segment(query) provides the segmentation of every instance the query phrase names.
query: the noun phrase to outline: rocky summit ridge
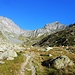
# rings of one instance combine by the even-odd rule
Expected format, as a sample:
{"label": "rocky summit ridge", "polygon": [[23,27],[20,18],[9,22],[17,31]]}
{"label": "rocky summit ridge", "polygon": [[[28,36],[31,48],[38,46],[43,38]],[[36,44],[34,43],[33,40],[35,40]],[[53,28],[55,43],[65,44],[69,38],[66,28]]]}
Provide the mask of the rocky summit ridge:
{"label": "rocky summit ridge", "polygon": [[68,26],[63,30],[50,35],[49,35],[41,40],[41,41],[37,43],[37,45],[42,46],[74,46],[75,44],[75,23],[73,24],[72,24]]}
{"label": "rocky summit ridge", "polygon": [[45,25],[44,27],[33,31],[34,35],[35,36],[39,37],[45,34],[50,34],[63,29],[66,27],[64,24],[60,24],[60,22],[56,21],[57,22],[50,23]]}
{"label": "rocky summit ridge", "polygon": [[[21,42],[21,41],[19,41],[18,37],[21,35],[21,36],[23,36],[23,37],[39,37],[45,34],[50,34],[55,32],[64,29],[66,27],[64,24],[61,24],[58,21],[51,23],[45,25],[44,27],[36,30],[24,30],[17,26],[12,20],[10,20],[9,18],[4,17],[0,16],[0,30],[4,37],[5,36],[7,39],[14,40],[14,41],[17,40],[17,42]],[[10,39],[10,37],[12,38]],[[15,39],[15,40],[14,39]]]}

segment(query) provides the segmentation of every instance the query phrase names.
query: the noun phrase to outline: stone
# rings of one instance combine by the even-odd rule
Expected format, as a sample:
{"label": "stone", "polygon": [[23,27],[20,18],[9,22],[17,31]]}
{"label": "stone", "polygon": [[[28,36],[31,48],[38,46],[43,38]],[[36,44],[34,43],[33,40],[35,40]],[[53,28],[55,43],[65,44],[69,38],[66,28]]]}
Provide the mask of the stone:
{"label": "stone", "polygon": [[6,51],[0,54],[0,59],[6,59],[7,57],[7,52]]}
{"label": "stone", "polygon": [[6,62],[0,61],[0,64],[4,64]]}
{"label": "stone", "polygon": [[12,57],[8,57],[7,60],[14,60],[14,58]]}
{"label": "stone", "polygon": [[58,57],[57,57],[54,59],[52,61],[53,65],[52,63],[53,67],[55,67],[57,69],[61,69],[66,67],[69,66],[73,66],[74,65],[73,61],[70,60],[67,56],[63,55]]}
{"label": "stone", "polygon": [[49,57],[53,56],[51,55],[53,54],[49,54]]}
{"label": "stone", "polygon": [[15,56],[16,57],[17,57],[17,53],[15,51],[11,50],[8,50],[6,51],[1,54],[0,55],[0,59],[2,59],[13,60]]}
{"label": "stone", "polygon": [[17,53],[13,50],[9,50],[8,52],[7,50],[8,57],[17,57]]}
{"label": "stone", "polygon": [[51,47],[47,47],[46,50],[47,51],[52,50],[50,49],[54,49]]}
{"label": "stone", "polygon": [[0,52],[4,52],[4,49],[2,48],[0,48]]}

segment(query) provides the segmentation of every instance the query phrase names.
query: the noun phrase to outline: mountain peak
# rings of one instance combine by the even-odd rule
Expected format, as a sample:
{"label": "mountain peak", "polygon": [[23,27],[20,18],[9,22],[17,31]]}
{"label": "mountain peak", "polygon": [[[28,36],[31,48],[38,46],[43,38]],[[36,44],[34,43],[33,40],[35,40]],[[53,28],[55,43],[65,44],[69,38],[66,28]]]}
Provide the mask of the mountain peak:
{"label": "mountain peak", "polygon": [[6,17],[0,16],[0,29],[2,29],[7,32],[11,32],[9,33],[14,32],[12,33],[20,34],[21,32],[21,30],[13,21]]}
{"label": "mountain peak", "polygon": [[55,29],[53,30],[58,29],[60,28],[61,29],[67,27],[65,25],[60,23],[59,21],[56,21],[45,25],[44,28],[45,28],[50,30]]}

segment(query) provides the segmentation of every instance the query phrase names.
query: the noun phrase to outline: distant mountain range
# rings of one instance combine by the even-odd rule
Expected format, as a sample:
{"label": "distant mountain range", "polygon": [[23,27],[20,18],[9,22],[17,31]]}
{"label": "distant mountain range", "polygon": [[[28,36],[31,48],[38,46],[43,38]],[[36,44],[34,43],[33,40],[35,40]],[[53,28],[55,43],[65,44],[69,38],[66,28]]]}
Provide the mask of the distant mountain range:
{"label": "distant mountain range", "polygon": [[0,16],[0,32],[2,33],[3,37],[4,37],[9,41],[15,43],[19,43],[23,42],[23,41],[19,39],[21,35],[22,38],[30,38],[37,37],[38,38],[44,35],[48,35],[56,32],[62,30],[66,28],[66,25],[62,24],[61,25],[58,21],[48,24],[47,24],[42,28],[35,30],[30,31],[32,30],[24,30],[20,28],[11,20],[5,17]]}
{"label": "distant mountain range", "polygon": [[[30,31],[24,31],[23,35],[26,37],[39,37],[45,34],[50,34],[55,32],[58,31],[65,29],[66,25],[62,24],[59,24],[61,23],[57,21],[52,23],[47,24],[42,28],[36,30]],[[26,35],[26,33],[27,33],[27,34]]]}

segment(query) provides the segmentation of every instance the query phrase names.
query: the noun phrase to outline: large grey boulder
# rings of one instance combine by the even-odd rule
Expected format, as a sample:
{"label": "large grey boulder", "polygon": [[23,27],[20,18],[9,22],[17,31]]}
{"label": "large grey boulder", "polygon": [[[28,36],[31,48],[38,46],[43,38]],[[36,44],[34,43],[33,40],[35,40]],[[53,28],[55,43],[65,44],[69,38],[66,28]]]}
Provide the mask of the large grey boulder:
{"label": "large grey boulder", "polygon": [[66,67],[69,66],[73,66],[74,65],[73,61],[70,60],[67,56],[63,55],[58,57],[57,56],[54,60],[53,58],[52,64],[53,63],[52,65],[57,69],[61,69]]}
{"label": "large grey boulder", "polygon": [[13,60],[15,56],[16,57],[17,57],[17,53],[15,51],[11,50],[8,50],[0,54],[0,60],[5,59],[9,60]]}

